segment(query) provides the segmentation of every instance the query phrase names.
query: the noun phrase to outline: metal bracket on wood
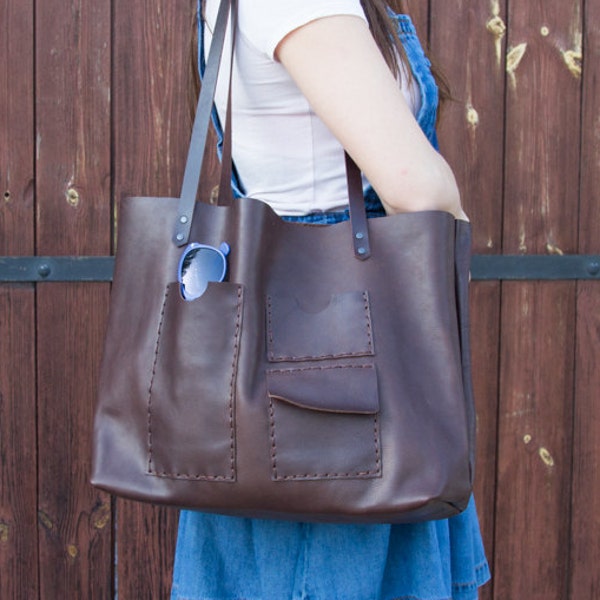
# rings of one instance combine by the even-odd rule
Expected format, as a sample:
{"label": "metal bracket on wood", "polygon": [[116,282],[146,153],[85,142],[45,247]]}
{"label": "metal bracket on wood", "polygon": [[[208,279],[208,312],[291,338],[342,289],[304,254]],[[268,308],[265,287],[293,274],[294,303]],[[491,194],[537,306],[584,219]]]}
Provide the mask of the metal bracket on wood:
{"label": "metal bracket on wood", "polygon": [[600,280],[600,255],[473,255],[471,266],[472,280]]}
{"label": "metal bracket on wood", "polygon": [[106,282],[112,280],[114,265],[114,257],[110,256],[32,256],[14,257],[0,257],[0,282]]}
{"label": "metal bracket on wood", "polygon": [[[567,255],[563,256],[529,255],[473,255],[471,269],[472,280],[487,281],[496,280],[600,280],[600,255]],[[114,256],[31,256],[15,257],[0,257],[0,283],[77,282],[112,282],[114,264]]]}

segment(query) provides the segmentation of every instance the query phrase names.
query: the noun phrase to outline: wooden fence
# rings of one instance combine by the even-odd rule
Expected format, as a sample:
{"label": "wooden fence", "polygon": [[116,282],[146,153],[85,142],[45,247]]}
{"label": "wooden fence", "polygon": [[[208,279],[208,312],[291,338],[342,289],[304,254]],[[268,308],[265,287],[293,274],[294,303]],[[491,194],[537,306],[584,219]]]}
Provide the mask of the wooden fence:
{"label": "wooden fence", "polygon": [[[119,198],[126,195],[178,195],[190,126],[188,95],[190,39],[196,0],[77,0],[0,0],[0,256],[111,254]],[[600,0],[409,0],[418,29],[452,83],[455,99],[446,110],[440,132],[443,151],[455,168],[474,227],[476,254],[600,254]],[[475,384],[479,412],[477,497],[486,545],[494,576],[481,597],[500,600],[593,600],[600,597],[600,447],[600,368],[600,283],[588,280],[560,281],[476,281],[472,287]],[[109,283],[0,283],[0,597],[7,600],[54,599],[157,599],[168,598],[177,515],[173,509],[157,509],[111,498],[88,485],[92,417],[97,374],[109,297]]]}

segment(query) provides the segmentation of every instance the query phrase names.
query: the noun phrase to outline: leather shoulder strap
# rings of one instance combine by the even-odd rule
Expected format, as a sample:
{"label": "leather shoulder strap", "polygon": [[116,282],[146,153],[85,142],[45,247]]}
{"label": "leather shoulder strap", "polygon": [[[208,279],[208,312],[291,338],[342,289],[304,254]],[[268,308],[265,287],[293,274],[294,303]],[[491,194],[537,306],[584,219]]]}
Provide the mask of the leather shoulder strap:
{"label": "leather shoulder strap", "polygon": [[174,233],[172,240],[178,246],[182,246],[188,243],[191,227],[194,207],[196,200],[207,140],[210,121],[210,117],[216,89],[218,75],[225,39],[227,23],[231,7],[232,0],[221,0],[211,46],[205,70],[193,127],[185,170]]}
{"label": "leather shoulder strap", "polygon": [[[188,243],[208,135],[210,116],[214,100],[219,69],[225,41],[228,18],[232,13],[232,47],[231,58],[233,62],[237,9],[237,0],[221,0],[199,98],[190,144],[173,238],[173,242],[179,247]],[[345,152],[345,161],[348,187],[349,207],[355,257],[360,260],[368,259],[371,253],[369,240],[368,223],[362,187],[362,180],[360,171],[353,159]],[[227,111],[225,126],[219,197],[219,204],[229,204],[231,197],[230,183],[232,168],[231,143],[231,67],[229,73]]]}

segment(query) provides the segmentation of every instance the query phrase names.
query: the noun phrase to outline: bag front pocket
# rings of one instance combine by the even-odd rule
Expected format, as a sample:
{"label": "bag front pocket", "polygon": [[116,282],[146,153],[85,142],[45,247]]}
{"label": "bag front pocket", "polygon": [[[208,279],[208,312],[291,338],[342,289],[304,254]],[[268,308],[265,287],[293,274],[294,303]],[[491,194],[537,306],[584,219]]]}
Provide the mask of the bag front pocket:
{"label": "bag front pocket", "polygon": [[271,452],[272,480],[304,480],[373,478],[381,476],[381,449],[378,416],[379,408],[376,373],[373,365],[338,365],[274,370],[267,371]]}
{"label": "bag front pocket", "polygon": [[317,312],[311,312],[305,309],[293,295],[267,296],[267,338],[268,360],[274,362],[304,361],[369,356],[374,355],[369,299],[366,291],[351,291],[332,296],[328,306]]}
{"label": "bag front pocket", "polygon": [[190,302],[181,298],[177,283],[169,284],[166,290],[161,320],[157,337],[156,349],[148,400],[148,473],[158,476],[185,479],[235,481],[235,379],[242,319],[243,289],[240,285],[224,282],[210,283],[203,296]]}

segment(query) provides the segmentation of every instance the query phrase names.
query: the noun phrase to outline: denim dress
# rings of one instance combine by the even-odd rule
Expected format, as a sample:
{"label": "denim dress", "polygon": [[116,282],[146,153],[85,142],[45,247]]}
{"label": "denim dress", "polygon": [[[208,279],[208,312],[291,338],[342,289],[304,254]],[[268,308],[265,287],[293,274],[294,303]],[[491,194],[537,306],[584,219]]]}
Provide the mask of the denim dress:
{"label": "denim dress", "polygon": [[[184,510],[180,515],[171,600],[475,600],[478,596],[478,588],[489,579],[490,575],[482,543],[474,502],[472,498],[465,512],[449,519],[412,524],[378,525],[319,524],[261,520],[222,516]],[[418,122],[432,144],[437,147],[435,128],[438,92],[426,58],[409,17],[397,15],[398,31],[408,56],[415,82],[420,87],[421,99]],[[285,218],[291,221],[330,224],[349,219],[348,211]],[[384,216],[384,211],[374,191],[370,188],[364,193],[369,217]],[[242,195],[240,183],[235,175],[232,184],[236,195]],[[204,57],[200,51],[200,70],[204,69]],[[219,132],[218,116],[212,115]],[[202,48],[202,27],[200,27],[200,43]]]}

